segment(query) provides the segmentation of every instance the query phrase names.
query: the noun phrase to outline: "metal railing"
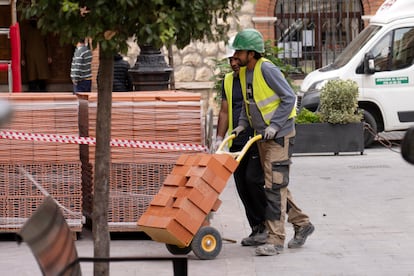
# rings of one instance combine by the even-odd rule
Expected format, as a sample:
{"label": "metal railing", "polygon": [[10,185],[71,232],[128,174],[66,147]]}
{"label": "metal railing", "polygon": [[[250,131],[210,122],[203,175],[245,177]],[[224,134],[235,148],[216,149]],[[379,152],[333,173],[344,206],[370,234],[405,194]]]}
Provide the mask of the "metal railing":
{"label": "metal railing", "polygon": [[347,1],[341,0],[278,0],[275,9],[275,15],[278,19],[275,23],[275,36],[278,41],[278,46],[285,50],[278,56],[288,63],[299,69],[305,74],[331,63],[363,28],[362,11],[362,5],[360,0],[351,0]]}

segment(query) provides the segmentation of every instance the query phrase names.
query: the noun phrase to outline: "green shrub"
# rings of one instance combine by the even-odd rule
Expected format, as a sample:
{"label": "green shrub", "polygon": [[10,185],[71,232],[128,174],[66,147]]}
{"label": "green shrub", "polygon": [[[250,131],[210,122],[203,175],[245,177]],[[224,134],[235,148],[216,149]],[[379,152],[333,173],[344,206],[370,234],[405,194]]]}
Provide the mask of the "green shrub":
{"label": "green shrub", "polygon": [[343,124],[357,122],[361,122],[363,115],[358,109],[358,85],[355,81],[349,80],[341,80],[329,80],[322,89],[320,96],[320,108],[319,110],[322,122],[326,122],[336,124]]}
{"label": "green shrub", "polygon": [[295,123],[299,124],[316,123],[320,123],[321,121],[321,119],[319,113],[315,113],[305,108],[302,108],[295,118]]}

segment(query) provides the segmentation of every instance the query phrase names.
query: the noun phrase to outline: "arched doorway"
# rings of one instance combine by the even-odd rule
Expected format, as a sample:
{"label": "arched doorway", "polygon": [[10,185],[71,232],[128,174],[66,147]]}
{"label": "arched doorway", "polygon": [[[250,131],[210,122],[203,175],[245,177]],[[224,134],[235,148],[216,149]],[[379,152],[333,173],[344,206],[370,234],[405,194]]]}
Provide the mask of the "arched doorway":
{"label": "arched doorway", "polygon": [[284,58],[287,62],[300,69],[305,74],[331,63],[336,57],[364,27],[364,23],[362,19],[363,12],[362,7],[361,0],[278,0],[275,7],[275,15],[277,20],[275,24],[275,37],[278,42],[278,46],[284,50],[278,57]]}

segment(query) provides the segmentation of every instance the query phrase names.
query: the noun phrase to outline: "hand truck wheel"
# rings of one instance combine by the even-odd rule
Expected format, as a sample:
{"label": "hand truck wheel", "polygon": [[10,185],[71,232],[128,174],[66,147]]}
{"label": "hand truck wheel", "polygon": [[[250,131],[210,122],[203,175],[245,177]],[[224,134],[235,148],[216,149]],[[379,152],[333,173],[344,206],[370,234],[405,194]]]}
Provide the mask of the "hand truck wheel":
{"label": "hand truck wheel", "polygon": [[199,230],[195,235],[191,243],[191,247],[194,253],[199,259],[204,260],[209,260],[213,259],[220,253],[222,246],[222,240],[219,232],[214,228],[210,226],[203,226]]}

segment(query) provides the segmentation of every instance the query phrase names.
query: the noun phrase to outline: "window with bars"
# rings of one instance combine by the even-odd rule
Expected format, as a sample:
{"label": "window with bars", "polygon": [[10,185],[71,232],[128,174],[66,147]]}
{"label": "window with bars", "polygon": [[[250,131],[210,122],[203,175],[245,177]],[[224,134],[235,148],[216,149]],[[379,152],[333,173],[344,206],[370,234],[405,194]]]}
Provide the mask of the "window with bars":
{"label": "window with bars", "polygon": [[331,63],[363,28],[362,12],[362,5],[360,0],[278,0],[275,7],[275,15],[278,19],[275,23],[275,35],[278,47],[284,49],[278,56],[286,60],[286,62],[298,68],[305,74]]}

